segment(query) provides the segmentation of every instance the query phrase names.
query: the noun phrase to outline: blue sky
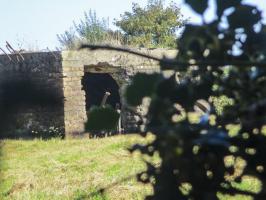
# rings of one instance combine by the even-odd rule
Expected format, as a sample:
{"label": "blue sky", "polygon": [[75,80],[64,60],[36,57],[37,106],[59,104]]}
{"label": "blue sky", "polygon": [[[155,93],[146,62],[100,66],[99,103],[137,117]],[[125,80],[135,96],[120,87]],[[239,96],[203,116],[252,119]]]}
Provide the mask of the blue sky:
{"label": "blue sky", "polygon": [[[78,21],[83,17],[83,13],[91,9],[96,11],[98,17],[102,17],[106,18],[109,17],[111,27],[114,18],[119,18],[120,15],[126,11],[130,11],[133,2],[139,3],[140,5],[145,6],[148,0],[0,0],[0,47],[4,48],[6,39],[17,49],[22,48],[36,50],[41,50],[46,48],[53,49],[59,45],[56,35],[62,33],[70,27],[73,23],[73,21]],[[181,5],[181,11],[186,18],[190,18],[192,22],[198,22],[197,16],[188,8],[182,5],[182,0],[174,0],[177,4]],[[266,4],[265,0],[245,0],[248,2],[259,7],[263,12],[264,17],[266,20]],[[211,18],[212,13],[208,12],[205,18]],[[166,0],[167,4],[171,0]]]}

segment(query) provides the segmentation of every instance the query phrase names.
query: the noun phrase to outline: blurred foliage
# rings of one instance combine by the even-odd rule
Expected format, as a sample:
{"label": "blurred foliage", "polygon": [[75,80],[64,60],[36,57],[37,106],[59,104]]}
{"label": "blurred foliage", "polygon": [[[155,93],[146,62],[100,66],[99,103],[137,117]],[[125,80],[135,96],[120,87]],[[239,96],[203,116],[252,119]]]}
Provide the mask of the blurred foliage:
{"label": "blurred foliage", "polygon": [[125,91],[125,96],[129,104],[135,106],[139,105],[142,103],[142,99],[147,96],[151,96],[155,91],[156,87],[156,83],[157,83],[161,76],[160,74],[153,74],[149,76],[148,75],[139,73],[135,75],[132,81],[133,84],[128,86],[126,92]]}
{"label": "blurred foliage", "polygon": [[233,100],[229,98],[228,97],[223,95],[224,96],[217,97],[213,97],[212,100],[213,105],[215,110],[216,110],[217,114],[220,115],[222,114],[225,107],[233,104]]}
{"label": "blurred foliage", "polygon": [[[168,79],[158,75],[138,75],[141,79],[135,78],[129,87],[127,93],[128,103],[134,106],[140,105],[144,96],[148,96],[152,99],[146,117],[147,121],[144,136],[148,133],[154,134],[155,140],[146,145],[135,145],[130,151],[140,151],[147,165],[147,171],[138,175],[139,181],[153,186],[154,194],[145,199],[182,199],[213,200],[218,199],[218,194],[230,195],[243,194],[257,200],[266,199],[266,158],[264,154],[266,150],[266,137],[265,133],[266,115],[266,65],[262,64],[266,62],[266,27],[262,22],[261,12],[254,6],[249,5],[239,0],[216,0],[216,18],[207,23],[204,14],[208,6],[208,1],[185,0],[186,3],[202,18],[203,25],[187,24],[178,42],[178,48],[179,52],[175,60],[181,64],[171,68],[183,74],[188,74],[178,83],[174,75]],[[211,107],[210,111],[202,115],[198,121],[190,121],[190,113],[195,113],[195,105],[198,100],[206,100]],[[247,176],[252,177],[261,183],[260,191],[243,190],[235,186]],[[136,14],[144,11],[136,5],[133,14],[127,13],[124,17],[133,20]],[[152,89],[147,92],[142,91],[145,79],[152,80]],[[160,155],[161,161],[160,165],[155,165],[148,160],[156,154]],[[164,58],[161,62],[162,70],[169,69]],[[230,134],[230,126],[238,127],[236,133]],[[225,161],[229,157],[233,160],[230,165]],[[239,159],[243,163],[239,169],[238,164]],[[135,96],[136,91],[141,92]],[[157,76],[157,80],[152,79]]]}
{"label": "blurred foliage", "polygon": [[[150,97],[150,102],[145,119],[145,130],[140,134],[146,137],[148,133],[153,134],[155,139],[146,145],[137,144],[132,147],[131,152],[140,151],[148,169],[138,175],[138,180],[143,183],[152,185],[154,193],[145,199],[212,200],[218,199],[222,195],[229,196],[240,195],[249,196],[256,200],[266,200],[266,158],[264,154],[266,150],[266,67],[266,26],[262,22],[261,12],[255,6],[249,5],[241,0],[215,0],[216,4],[215,8],[216,16],[212,21],[206,22],[205,13],[210,1],[204,0],[185,0],[186,4],[192,8],[202,19],[202,24],[186,24],[183,32],[178,42],[178,54],[174,60],[163,58],[161,62],[161,71],[172,69],[183,76],[178,81],[175,74],[168,78],[158,74],[138,74],[127,88],[126,96],[129,106],[141,106],[144,97]],[[247,188],[245,190],[238,187],[245,177],[251,177],[262,186],[257,191]],[[199,120],[192,119],[193,114],[198,115],[195,109],[201,100],[209,103],[210,109],[206,109],[205,113],[199,116]],[[162,162],[154,164],[151,160],[156,155],[160,156]],[[144,11],[135,5],[135,13]],[[131,17],[131,13],[127,13],[125,17]]]}
{"label": "blurred foliage", "polygon": [[177,30],[184,25],[184,21],[182,16],[180,12],[180,8],[173,2],[165,8],[163,0],[149,0],[146,7],[142,8],[137,3],[133,3],[132,12],[126,12],[122,15],[120,20],[116,20],[115,24],[120,28],[121,28],[126,37],[129,44],[133,46],[154,47],[176,47],[177,34],[176,33]]}

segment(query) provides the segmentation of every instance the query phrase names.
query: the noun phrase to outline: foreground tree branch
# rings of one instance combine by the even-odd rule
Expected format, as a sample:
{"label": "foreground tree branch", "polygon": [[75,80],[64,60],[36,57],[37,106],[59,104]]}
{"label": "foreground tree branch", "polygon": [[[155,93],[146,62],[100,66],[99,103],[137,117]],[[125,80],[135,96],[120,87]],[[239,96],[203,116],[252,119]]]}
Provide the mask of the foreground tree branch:
{"label": "foreground tree branch", "polygon": [[97,45],[83,44],[79,49],[79,50],[83,49],[98,50],[109,50],[123,52],[128,53],[150,59],[160,62],[163,67],[163,69],[174,69],[178,70],[178,68],[192,66],[190,65],[199,66],[210,66],[215,67],[230,66],[249,67],[253,66],[260,67],[266,67],[266,62],[260,62],[240,61],[236,61],[217,60],[209,61],[211,60],[205,61],[199,61],[181,62],[174,59],[170,59],[165,57],[161,59],[157,57],[139,52],[134,50],[129,49],[120,47],[116,47],[108,45]]}

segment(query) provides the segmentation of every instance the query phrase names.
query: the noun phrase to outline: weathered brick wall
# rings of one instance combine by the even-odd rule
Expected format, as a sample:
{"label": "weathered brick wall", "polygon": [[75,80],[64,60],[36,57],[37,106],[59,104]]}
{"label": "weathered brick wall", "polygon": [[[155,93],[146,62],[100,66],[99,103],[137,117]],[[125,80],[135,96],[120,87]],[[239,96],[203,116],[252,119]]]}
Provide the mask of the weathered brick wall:
{"label": "weathered brick wall", "polygon": [[75,66],[73,65],[69,66],[66,64],[63,68],[63,76],[64,74],[63,83],[63,88],[65,100],[64,105],[64,117],[65,131],[67,134],[67,136],[73,136],[78,135],[84,132],[84,123],[85,123],[87,119],[86,112],[86,106],[85,93],[83,89],[82,88],[81,80],[84,74],[84,67],[82,66]]}
{"label": "weathered brick wall", "polygon": [[[11,55],[13,62],[5,55],[0,55],[0,130],[1,135],[15,135],[21,132],[32,132],[30,131],[44,132],[51,128],[55,128],[60,130],[68,136],[73,136],[78,135],[84,132],[84,124],[87,120],[85,94],[81,81],[85,72],[96,73],[109,73],[119,85],[122,105],[121,109],[122,123],[126,132],[137,131],[136,116],[127,110],[126,104],[123,98],[123,91],[125,87],[130,81],[133,76],[138,72],[149,73],[159,72],[160,68],[158,62],[129,54],[112,51],[65,51],[61,52],[50,52],[28,53],[23,54],[24,60],[17,61],[16,55]],[[156,56],[161,57],[165,54],[169,57],[175,57],[176,51],[172,50],[154,49],[156,50],[139,49],[140,52]],[[38,95],[29,94],[29,85],[34,85],[33,89]],[[24,102],[18,106],[13,106],[18,102]],[[40,96],[41,98],[36,100],[35,96]],[[27,105],[24,101],[31,101]],[[19,98],[25,96],[29,98]],[[35,98],[35,103],[31,103]],[[28,85],[22,82],[28,82]],[[53,99],[52,103],[48,101]],[[9,102],[10,106],[6,106]]]}
{"label": "weathered brick wall", "polygon": [[[139,130],[139,127],[136,122],[138,120],[138,116],[133,114],[132,112],[127,109],[126,103],[123,97],[124,89],[134,75],[139,72],[144,73],[153,73],[160,72],[160,67],[158,62],[153,60],[144,58],[127,53],[123,53],[114,51],[98,50],[100,51],[68,51],[62,52],[63,62],[63,69],[72,66],[76,69],[83,71],[79,68],[83,66],[84,72],[99,73],[107,73],[111,74],[116,81],[120,87],[121,101],[122,102],[121,109],[121,114],[122,124],[126,132],[134,132]],[[75,130],[79,130],[84,123],[85,118],[84,116],[85,112],[85,108],[80,107],[83,101],[84,97],[83,90],[80,94],[76,91],[80,91],[80,86],[78,83],[76,89],[74,83],[71,88],[76,92],[79,97],[80,101],[75,103],[74,107],[78,109],[75,114],[75,118],[74,122],[68,122],[72,117],[70,116],[69,118],[65,116],[66,120],[66,124],[73,124]],[[165,55],[170,58],[176,57],[176,50],[154,49],[155,50],[142,49],[138,49],[138,51],[143,53],[152,55],[160,58]],[[136,111],[140,113],[145,112],[145,106],[140,106]],[[79,123],[76,123],[75,120],[79,120]],[[65,97],[68,98],[66,93]]]}
{"label": "weathered brick wall", "polygon": [[28,53],[22,54],[24,59],[17,60],[16,55],[10,55],[13,61],[10,61],[6,55],[1,55],[0,58],[0,124],[1,131],[0,136],[5,137],[19,136],[20,134],[27,135],[32,132],[47,132],[55,130],[64,132],[63,98],[62,63],[60,52],[49,53],[41,52],[39,53]]}

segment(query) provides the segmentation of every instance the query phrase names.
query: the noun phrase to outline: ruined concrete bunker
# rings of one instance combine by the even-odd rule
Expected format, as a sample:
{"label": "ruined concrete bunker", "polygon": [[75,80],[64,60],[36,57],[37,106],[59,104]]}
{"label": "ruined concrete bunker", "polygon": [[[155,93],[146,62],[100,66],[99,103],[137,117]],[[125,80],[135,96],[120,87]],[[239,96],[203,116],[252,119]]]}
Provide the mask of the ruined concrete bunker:
{"label": "ruined concrete bunker", "polygon": [[[84,133],[84,124],[87,120],[87,111],[93,105],[98,105],[103,95],[104,91],[110,91],[112,95],[108,99],[107,103],[113,106],[119,104],[121,111],[121,121],[125,132],[134,132],[138,129],[133,116],[128,113],[123,98],[123,88],[129,83],[131,78],[138,72],[147,73],[154,73],[160,71],[160,67],[158,62],[153,60],[144,58],[127,53],[121,52],[102,50],[93,51],[85,50],[80,51],[45,52],[21,53],[23,59],[19,58],[17,54],[0,55],[0,132],[9,135],[30,131],[30,132],[51,131],[55,130],[63,133],[67,136],[74,136]],[[176,56],[176,50],[152,49],[139,49],[140,52],[158,57],[159,58],[165,56],[172,58]]]}

